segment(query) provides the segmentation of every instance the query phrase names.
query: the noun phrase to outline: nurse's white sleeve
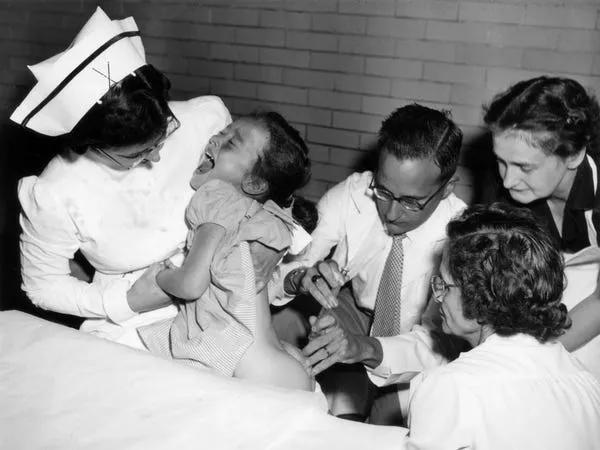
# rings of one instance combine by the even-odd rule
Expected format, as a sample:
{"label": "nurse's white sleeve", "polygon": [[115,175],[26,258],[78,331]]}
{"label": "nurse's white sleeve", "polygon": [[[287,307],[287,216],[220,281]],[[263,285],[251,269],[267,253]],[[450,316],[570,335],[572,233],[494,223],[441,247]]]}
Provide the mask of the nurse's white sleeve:
{"label": "nurse's white sleeve", "polygon": [[429,330],[417,324],[411,332],[391,337],[378,337],[383,351],[383,358],[381,364],[373,369],[367,368],[371,379],[378,387],[392,382],[397,383],[408,382],[417,374],[425,370],[446,364],[448,359],[434,351],[434,339]]}
{"label": "nurse's white sleeve", "polygon": [[135,315],[128,305],[126,295],[131,283],[123,279],[117,279],[102,285],[81,281],[71,276],[69,262],[79,247],[76,228],[65,207],[53,194],[50,186],[33,176],[20,179],[18,190],[22,211],[20,218],[22,230],[20,241],[21,267],[23,282],[23,289],[34,304],[44,309],[89,318],[108,318],[117,323],[121,322]]}
{"label": "nurse's white sleeve", "polygon": [[407,442],[407,448],[411,450],[426,450],[473,449],[472,440],[473,434],[471,427],[476,426],[477,422],[476,418],[469,416],[470,393],[459,390],[452,377],[445,373],[439,377],[434,372],[429,376],[420,375],[411,382],[408,424],[409,424],[409,438]]}
{"label": "nurse's white sleeve", "polygon": [[407,382],[417,374],[425,370],[431,369],[445,364],[459,356],[460,352],[467,350],[465,341],[459,338],[445,334],[441,329],[441,319],[439,315],[439,304],[431,300],[422,318],[422,323],[415,325],[411,331],[397,336],[376,338],[382,343],[383,357],[381,364],[373,369],[367,368],[371,379],[378,387],[392,382],[399,383]]}

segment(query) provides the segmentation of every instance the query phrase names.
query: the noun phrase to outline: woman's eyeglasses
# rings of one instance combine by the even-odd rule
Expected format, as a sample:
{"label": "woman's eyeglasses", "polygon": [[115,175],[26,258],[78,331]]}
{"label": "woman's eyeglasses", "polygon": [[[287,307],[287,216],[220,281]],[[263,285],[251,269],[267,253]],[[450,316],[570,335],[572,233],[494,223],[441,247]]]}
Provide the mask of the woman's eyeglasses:
{"label": "woman's eyeglasses", "polygon": [[435,275],[431,277],[430,283],[434,298],[438,303],[442,302],[450,287],[459,287],[459,285],[446,283],[441,276]]}
{"label": "woman's eyeglasses", "polygon": [[397,201],[406,211],[417,212],[422,211],[431,201],[448,183],[448,182],[443,183],[437,190],[426,199],[424,203],[421,203],[415,199],[408,197],[396,197],[388,190],[380,186],[376,186],[375,176],[368,187],[372,190],[374,196],[381,201],[388,202]]}
{"label": "woman's eyeglasses", "polygon": [[109,153],[98,147],[94,147],[94,149],[113,162],[120,167],[127,169],[133,169],[145,160],[153,153],[161,150],[166,139],[180,127],[180,123],[173,115],[167,124],[167,129],[164,137],[159,140],[151,146],[144,149],[139,152],[139,156],[133,159],[128,159],[127,163],[123,163],[118,159],[123,158],[127,158],[123,155],[116,154],[112,155]]}

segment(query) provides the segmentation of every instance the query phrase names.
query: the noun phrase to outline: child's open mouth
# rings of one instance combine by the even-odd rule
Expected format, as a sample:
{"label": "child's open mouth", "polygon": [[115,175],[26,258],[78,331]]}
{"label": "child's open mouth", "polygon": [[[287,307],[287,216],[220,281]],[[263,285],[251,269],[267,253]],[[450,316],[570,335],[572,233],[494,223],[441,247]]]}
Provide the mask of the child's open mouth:
{"label": "child's open mouth", "polygon": [[203,161],[198,167],[196,170],[196,173],[201,174],[206,173],[210,171],[214,168],[215,164],[215,158],[210,150],[206,150],[205,157]]}

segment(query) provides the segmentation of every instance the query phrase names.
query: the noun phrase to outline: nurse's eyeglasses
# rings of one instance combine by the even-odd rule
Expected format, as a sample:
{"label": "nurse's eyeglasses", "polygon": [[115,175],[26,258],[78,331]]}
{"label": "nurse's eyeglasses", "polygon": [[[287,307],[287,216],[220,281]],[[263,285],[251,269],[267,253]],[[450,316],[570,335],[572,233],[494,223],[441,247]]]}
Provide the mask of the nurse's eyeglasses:
{"label": "nurse's eyeglasses", "polygon": [[[129,158],[123,155],[116,154],[112,155],[109,153],[98,147],[92,147],[97,151],[120,167],[128,170],[134,168],[147,159],[148,156],[162,148],[166,139],[180,127],[180,123],[173,115],[167,125],[167,130],[164,137],[160,139],[155,143],[153,145],[141,150],[135,158]],[[116,157],[126,159],[127,163],[122,162]]]}

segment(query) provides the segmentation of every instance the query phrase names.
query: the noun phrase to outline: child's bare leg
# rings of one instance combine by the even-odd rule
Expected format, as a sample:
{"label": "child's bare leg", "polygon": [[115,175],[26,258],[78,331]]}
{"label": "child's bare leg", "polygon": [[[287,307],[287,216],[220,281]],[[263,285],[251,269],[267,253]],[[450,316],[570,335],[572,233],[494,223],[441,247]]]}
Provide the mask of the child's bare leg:
{"label": "child's bare leg", "polygon": [[314,381],[302,364],[282,348],[278,348],[274,345],[267,345],[255,342],[248,350],[234,372],[234,376],[272,385],[293,389],[297,389],[309,391],[314,391]]}
{"label": "child's bare leg", "polygon": [[266,289],[257,295],[257,316],[255,340],[247,351],[234,372],[235,377],[250,379],[255,381],[283,387],[310,391],[314,391],[314,380],[307,371],[302,361],[302,355],[296,348],[297,354],[292,350],[286,351],[276,336],[271,324],[271,320]]}
{"label": "child's bare leg", "polygon": [[304,355],[300,349],[284,341],[279,341],[285,351],[297,361],[301,365],[308,376],[309,376],[311,385],[311,391],[315,389],[316,383],[315,377],[310,374],[310,368],[308,364],[308,359]]}

